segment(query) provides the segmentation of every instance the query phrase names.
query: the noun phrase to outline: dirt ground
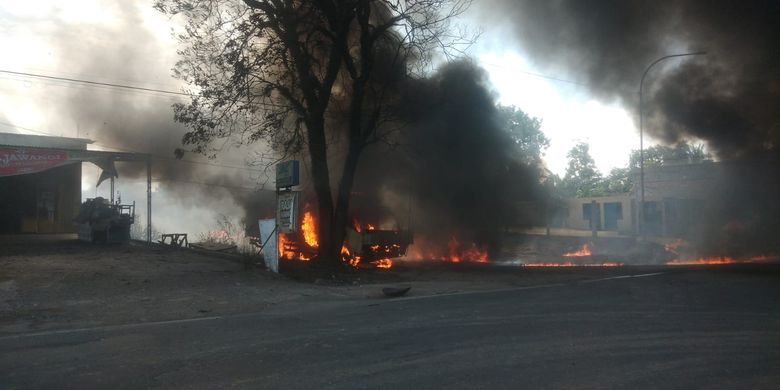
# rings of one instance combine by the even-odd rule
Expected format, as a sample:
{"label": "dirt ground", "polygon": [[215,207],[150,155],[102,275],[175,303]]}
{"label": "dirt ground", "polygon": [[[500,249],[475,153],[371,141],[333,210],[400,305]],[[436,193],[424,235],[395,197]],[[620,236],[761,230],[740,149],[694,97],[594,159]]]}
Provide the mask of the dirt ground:
{"label": "dirt ground", "polygon": [[477,264],[447,264],[439,262],[397,262],[391,270],[363,269],[347,275],[314,277],[298,265],[283,265],[286,275],[273,274],[260,267],[247,267],[247,263],[187,250],[137,244],[106,246],[83,243],[68,235],[46,236],[0,236],[0,335],[52,330],[207,317],[250,312],[260,312],[272,306],[319,303],[340,300],[371,300],[384,299],[380,288],[387,286],[412,286],[409,296],[456,293],[466,291],[507,288],[557,283],[569,283],[581,280],[653,271],[642,267],[621,267],[582,269],[526,269],[518,267]]}

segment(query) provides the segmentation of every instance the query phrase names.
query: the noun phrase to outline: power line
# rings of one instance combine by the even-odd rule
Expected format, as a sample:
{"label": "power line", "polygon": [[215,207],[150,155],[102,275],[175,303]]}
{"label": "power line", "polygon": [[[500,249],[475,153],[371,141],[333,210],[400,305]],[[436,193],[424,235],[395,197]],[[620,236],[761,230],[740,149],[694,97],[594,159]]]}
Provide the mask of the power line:
{"label": "power line", "polygon": [[494,67],[498,67],[512,70],[517,73],[525,74],[531,76],[542,78],[558,82],[566,83],[580,86],[589,87],[588,84],[571,80],[564,79],[556,76],[552,76],[523,70],[516,69],[515,67],[507,66],[485,61],[479,61],[482,63]]}
{"label": "power line", "polygon": [[[18,76],[60,81],[84,84],[94,86],[106,87],[140,91],[147,92],[190,97],[195,96],[194,94],[161,89],[142,87],[124,84],[103,82],[94,81],[90,80],[73,78],[54,76],[41,74],[0,69],[0,73],[4,73]],[[290,106],[267,102],[255,102],[254,104],[271,107],[284,108],[290,108]]]}
{"label": "power line", "polygon": [[3,125],[28,131],[39,134],[49,136],[57,136],[52,134],[36,130],[20,126],[4,122],[0,122],[0,125]]}
{"label": "power line", "polygon": [[3,73],[27,77],[31,77],[68,82],[85,84],[89,85],[98,86],[110,87],[124,89],[137,90],[150,92],[186,96],[192,96],[192,94],[167,90],[134,86],[122,84],[102,82],[80,79],[45,75],[25,72],[21,72],[8,70],[0,69],[0,73]]}

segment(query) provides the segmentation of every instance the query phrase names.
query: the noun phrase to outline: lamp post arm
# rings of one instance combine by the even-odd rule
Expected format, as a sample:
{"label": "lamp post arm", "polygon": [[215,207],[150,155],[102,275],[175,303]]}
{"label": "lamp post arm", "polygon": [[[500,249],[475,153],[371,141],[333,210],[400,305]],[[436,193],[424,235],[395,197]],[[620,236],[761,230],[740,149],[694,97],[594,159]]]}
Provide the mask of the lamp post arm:
{"label": "lamp post arm", "polygon": [[708,54],[704,51],[696,52],[680,54],[668,55],[659,58],[652,62],[645,70],[641,79],[640,84],[640,98],[643,91],[643,87],[644,81],[647,75],[651,69],[658,63],[670,58],[689,56],[699,55],[703,55]]}
{"label": "lamp post arm", "polygon": [[705,55],[707,52],[702,51],[696,52],[668,55],[659,58],[654,61],[645,69],[640,82],[639,96],[640,136],[640,201],[638,217],[638,224],[637,228],[640,237],[644,237],[645,233],[645,196],[644,163],[643,127],[643,116],[644,112],[643,105],[643,87],[645,79],[650,70],[658,63],[670,58],[690,56],[701,55]]}

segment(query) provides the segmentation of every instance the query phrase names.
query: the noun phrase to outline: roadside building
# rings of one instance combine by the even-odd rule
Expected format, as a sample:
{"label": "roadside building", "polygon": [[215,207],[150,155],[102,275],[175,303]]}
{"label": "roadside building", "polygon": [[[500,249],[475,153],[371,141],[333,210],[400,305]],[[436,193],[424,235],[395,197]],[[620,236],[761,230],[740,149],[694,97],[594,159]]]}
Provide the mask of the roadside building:
{"label": "roadside building", "polygon": [[[735,167],[735,164],[706,161],[701,163],[668,165],[645,169],[645,214],[644,229],[646,234],[651,236],[672,237],[687,237],[700,229],[700,224],[703,219],[706,207],[713,197],[725,183],[730,169]],[[638,206],[641,199],[640,179],[638,171],[635,175],[635,184],[630,195]]]}
{"label": "roadside building", "polygon": [[147,167],[147,240],[151,241],[151,163],[150,156],[145,154],[91,150],[87,147],[94,142],[88,139],[0,133],[0,234],[73,233],[79,231],[74,221],[81,207],[82,162],[90,162],[98,166],[102,171],[97,184],[106,179],[110,179],[113,187],[113,180],[118,176],[114,163],[118,161],[131,161],[145,163]]}
{"label": "roadside building", "polygon": [[[774,174],[780,165],[771,161],[748,160],[719,162],[707,161],[689,164],[673,164],[645,168],[644,235],[652,237],[696,239],[707,229],[729,229],[767,223],[771,216],[780,214],[780,204],[777,200],[780,195],[780,177]],[[552,226],[583,232],[595,230],[623,236],[640,235],[639,212],[641,193],[639,172],[633,172],[634,185],[630,192],[601,197],[577,198],[565,199],[562,215]]]}
{"label": "roadside building", "polygon": [[[713,219],[706,215],[716,202],[721,210],[723,201],[721,195],[730,192],[734,185],[735,178],[743,177],[756,167],[750,164],[742,163],[705,161],[700,163],[667,165],[645,168],[645,209],[644,232],[647,236],[684,238],[695,234],[700,230],[704,221]],[[567,199],[565,217],[562,221],[562,227],[577,230],[591,230],[606,231],[616,232],[621,235],[639,235],[639,208],[641,203],[640,172],[634,172],[634,186],[630,192],[601,197],[575,198]]]}
{"label": "roadside building", "polygon": [[85,150],[92,141],[85,139],[0,133],[0,234],[31,233],[68,233],[77,231],[73,221],[77,214],[81,200],[81,165],[79,160],[69,160],[67,154],[62,150]]}
{"label": "roadside building", "polygon": [[571,198],[566,200],[567,213],[564,222],[566,228],[578,230],[593,230],[595,224],[595,230],[602,231],[610,231],[625,235],[631,235],[635,229],[633,215],[634,204],[629,193],[601,197]]}

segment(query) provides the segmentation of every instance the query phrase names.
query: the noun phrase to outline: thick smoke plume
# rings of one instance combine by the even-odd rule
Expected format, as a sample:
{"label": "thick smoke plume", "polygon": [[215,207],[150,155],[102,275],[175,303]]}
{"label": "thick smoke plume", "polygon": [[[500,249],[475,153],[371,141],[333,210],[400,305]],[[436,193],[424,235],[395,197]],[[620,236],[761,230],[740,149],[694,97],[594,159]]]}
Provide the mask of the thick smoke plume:
{"label": "thick smoke plume", "polygon": [[[273,177],[261,167],[246,167],[247,161],[256,161],[255,149],[239,148],[229,143],[217,145],[219,158],[211,161],[196,155],[186,154],[183,160],[175,160],[174,150],[182,147],[181,140],[186,128],[174,122],[171,106],[174,102],[186,101],[189,97],[120,88],[96,87],[73,83],[30,78],[28,90],[45,113],[49,124],[36,126],[36,130],[62,136],[88,138],[95,141],[94,147],[110,150],[145,153],[153,156],[152,173],[156,193],[153,200],[154,220],[157,229],[167,233],[172,229],[193,233],[207,229],[213,225],[215,214],[240,214],[241,207],[253,216],[269,216],[273,209],[273,193],[253,191],[266,183],[265,189],[271,187]],[[101,4],[107,14],[117,15],[113,23],[71,23],[59,18],[31,17],[17,22],[37,35],[45,33],[47,48],[55,62],[56,70],[39,72],[52,75],[180,92],[182,88],[169,76],[176,57],[176,46],[162,38],[169,36],[168,26],[162,31],[153,29],[148,13],[155,12],[147,2],[120,2]],[[145,203],[146,164],[126,162],[117,164],[119,176],[118,186],[125,202],[136,201],[141,209]],[[92,187],[98,178],[87,177]],[[88,187],[84,190],[92,197],[92,192]],[[102,184],[101,194],[108,185]]]}
{"label": "thick smoke plume", "polygon": [[393,219],[402,227],[410,225],[417,234],[444,244],[453,237],[460,241],[473,242],[496,254],[500,248],[500,232],[504,227],[537,222],[543,216],[528,214],[528,203],[541,204],[542,194],[537,167],[526,166],[508,133],[497,120],[495,97],[491,94],[484,71],[467,61],[448,63],[429,78],[412,81],[403,89],[401,110],[406,127],[400,131],[395,149],[380,144],[368,150],[362,158],[355,189],[354,215],[370,216],[378,205],[384,204],[392,211]]}
{"label": "thick smoke plume", "polygon": [[780,148],[780,68],[780,2],[771,0],[741,1],[718,0],[712,1],[680,0],[636,1],[609,0],[593,1],[561,0],[555,1],[506,1],[483,3],[480,11],[494,24],[499,19],[514,33],[512,37],[539,69],[547,73],[564,75],[587,85],[594,96],[603,100],[621,102],[638,122],[638,91],[643,72],[650,63],[664,55],[706,50],[707,55],[663,61],[649,73],[645,83],[645,131],[652,137],[669,144],[685,140],[703,140],[719,159],[730,162],[717,173],[718,192],[699,195],[709,203],[699,241],[710,253],[777,251],[778,245],[773,237],[780,229],[780,213],[776,201],[780,194],[777,171]]}
{"label": "thick smoke plume", "polygon": [[516,32],[514,38],[540,68],[554,74],[565,74],[590,86],[593,93],[605,100],[620,100],[637,115],[639,83],[644,69],[654,60],[662,55],[706,50],[706,56],[667,61],[652,70],[646,82],[647,114],[650,120],[646,130],[661,141],[672,143],[688,138],[702,139],[722,158],[737,157],[759,151],[777,153],[780,134],[780,112],[776,108],[780,103],[780,53],[777,49],[777,40],[780,36],[780,2],[764,0],[738,2],[726,0],[592,1],[507,1],[484,3],[482,11],[493,20],[502,20]]}

